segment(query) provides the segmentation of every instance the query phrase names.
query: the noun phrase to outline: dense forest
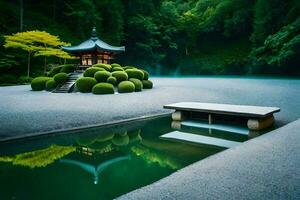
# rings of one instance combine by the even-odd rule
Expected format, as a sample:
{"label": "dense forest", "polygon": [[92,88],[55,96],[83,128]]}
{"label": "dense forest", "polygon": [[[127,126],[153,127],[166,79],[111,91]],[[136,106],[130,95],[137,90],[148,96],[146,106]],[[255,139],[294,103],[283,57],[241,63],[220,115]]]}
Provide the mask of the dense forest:
{"label": "dense forest", "polygon": [[[116,62],[126,65],[134,65],[143,67],[158,75],[192,75],[215,74],[233,74],[237,75],[252,74],[285,75],[300,75],[300,0],[159,0],[42,0],[0,0],[0,34],[1,38],[0,65],[0,80],[11,76],[20,77],[26,73],[26,54],[16,49],[4,49],[3,44],[3,36],[18,32],[33,30],[41,30],[60,37],[64,41],[75,45],[89,38],[92,27],[96,26],[100,38],[113,45],[126,45],[126,53],[116,58]],[[42,58],[34,58],[33,63],[33,76],[39,75],[43,72]]]}

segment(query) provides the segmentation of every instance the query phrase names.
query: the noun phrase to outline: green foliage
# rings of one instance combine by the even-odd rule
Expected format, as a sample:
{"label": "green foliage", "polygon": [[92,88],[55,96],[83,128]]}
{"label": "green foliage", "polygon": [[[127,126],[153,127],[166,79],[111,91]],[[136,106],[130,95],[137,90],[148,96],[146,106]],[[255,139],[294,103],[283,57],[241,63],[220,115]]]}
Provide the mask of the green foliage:
{"label": "green foliage", "polygon": [[114,71],[123,71],[125,70],[121,67],[115,67],[111,70]]}
{"label": "green foliage", "polygon": [[135,91],[137,92],[142,91],[143,87],[143,84],[141,80],[134,78],[130,78],[129,81],[133,83],[135,86]]}
{"label": "green foliage", "polygon": [[111,64],[112,69],[113,68],[118,68],[116,67],[121,68],[123,67],[121,65],[117,63],[115,63]]}
{"label": "green foliage", "polygon": [[136,67],[132,66],[126,66],[122,68],[125,70],[130,69],[138,69]]}
{"label": "green foliage", "polygon": [[128,81],[123,81],[119,83],[118,86],[118,92],[121,93],[127,93],[134,92],[135,90],[135,86],[132,82]]}
{"label": "green foliage", "polygon": [[85,77],[94,77],[95,73],[99,71],[105,71],[105,69],[97,67],[90,67],[86,69],[83,75]]}
{"label": "green foliage", "polygon": [[55,80],[53,79],[51,79],[46,82],[46,87],[44,88],[48,91],[51,91],[55,89],[57,86],[57,84]]}
{"label": "green foliage", "polygon": [[76,83],[76,87],[78,90],[79,91],[83,93],[87,93],[92,91],[93,86],[97,84],[97,82],[94,78],[88,77],[82,77],[78,79],[77,79]]}
{"label": "green foliage", "polygon": [[68,74],[62,72],[57,74],[53,77],[53,78],[57,84],[61,84],[65,83],[68,78]]}
{"label": "green foliage", "polygon": [[144,80],[142,81],[143,85],[143,88],[146,89],[152,89],[153,87],[153,83],[149,80]]}
{"label": "green foliage", "polygon": [[114,88],[112,84],[108,83],[99,83],[95,85],[94,86],[92,89],[92,93],[95,94],[114,94]]}
{"label": "green foliage", "polygon": [[4,75],[0,75],[0,84],[5,84],[3,85],[10,84],[16,84],[18,81],[16,77],[12,75],[8,74],[2,74]]}
{"label": "green foliage", "polygon": [[144,78],[144,74],[143,71],[136,69],[128,69],[124,71],[128,74],[128,78],[135,78],[141,80],[145,79]]}
{"label": "green foliage", "polygon": [[115,86],[117,85],[117,79],[115,77],[111,76],[107,79],[107,83],[109,83]]}
{"label": "green foliage", "polygon": [[107,71],[99,71],[95,73],[94,78],[99,82],[106,82],[107,80],[111,75],[111,73]]}
{"label": "green foliage", "polygon": [[115,134],[112,140],[112,143],[117,146],[125,146],[129,144],[129,137],[126,133],[125,135]]}
{"label": "green foliage", "polygon": [[33,91],[40,91],[45,89],[47,81],[51,80],[53,78],[47,77],[36,77],[38,78],[34,78],[31,83],[31,87]]}
{"label": "green foliage", "polygon": [[149,73],[145,70],[139,69],[143,72],[144,76],[144,80],[148,80],[149,78]]}
{"label": "green foliage", "polygon": [[61,72],[62,68],[62,66],[55,66],[57,67],[53,67],[48,74],[49,77],[52,77]]}
{"label": "green foliage", "polygon": [[122,81],[124,81],[128,80],[128,76],[126,72],[122,71],[114,71],[116,72],[112,72],[112,76],[116,78],[118,83]]}
{"label": "green foliage", "polygon": [[105,69],[107,71],[111,71],[112,69],[111,65],[107,64],[99,63],[92,66],[93,67],[97,67]]}
{"label": "green foliage", "polygon": [[68,73],[66,74],[74,72],[76,68],[76,66],[72,64],[68,64],[60,66],[62,67],[60,71],[61,72]]}

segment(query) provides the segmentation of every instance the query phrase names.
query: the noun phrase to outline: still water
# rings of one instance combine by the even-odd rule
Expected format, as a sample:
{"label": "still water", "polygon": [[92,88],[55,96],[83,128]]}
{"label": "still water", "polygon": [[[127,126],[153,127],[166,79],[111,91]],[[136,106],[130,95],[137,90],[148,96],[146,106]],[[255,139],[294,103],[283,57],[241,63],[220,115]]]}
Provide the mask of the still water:
{"label": "still water", "polygon": [[0,199],[52,199],[112,199],[126,193],[159,180],[188,165],[233,146],[237,145],[249,139],[250,135],[245,129],[241,128],[235,133],[229,128],[227,132],[220,128],[212,129],[202,128],[194,122],[188,122],[179,126],[171,127],[172,123],[170,117],[164,117],[148,120],[143,120],[107,127],[95,128],[73,131],[67,134],[62,134],[0,144]]}

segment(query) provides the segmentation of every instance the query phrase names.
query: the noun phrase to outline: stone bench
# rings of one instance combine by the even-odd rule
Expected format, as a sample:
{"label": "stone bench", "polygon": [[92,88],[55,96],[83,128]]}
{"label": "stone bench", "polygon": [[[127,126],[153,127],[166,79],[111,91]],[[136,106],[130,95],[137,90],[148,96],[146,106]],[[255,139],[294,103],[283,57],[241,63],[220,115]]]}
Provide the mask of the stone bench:
{"label": "stone bench", "polygon": [[248,119],[247,125],[250,130],[261,130],[269,127],[274,124],[274,118],[273,114],[280,111],[280,108],[274,107],[249,106],[245,105],[239,105],[221,104],[209,103],[187,102],[182,102],[178,103],[170,104],[163,107],[167,109],[172,109],[176,111],[172,115],[172,119],[175,121],[182,121],[187,118],[186,113],[201,113],[208,114],[208,120],[209,124],[212,124],[213,116],[214,114],[219,115],[240,117],[244,117]]}

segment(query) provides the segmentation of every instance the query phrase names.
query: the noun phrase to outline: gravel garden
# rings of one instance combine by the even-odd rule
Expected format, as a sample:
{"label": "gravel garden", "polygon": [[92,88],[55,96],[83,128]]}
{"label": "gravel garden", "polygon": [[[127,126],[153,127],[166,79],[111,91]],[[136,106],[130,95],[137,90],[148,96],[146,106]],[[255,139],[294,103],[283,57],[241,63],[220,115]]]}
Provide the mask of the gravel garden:
{"label": "gravel garden", "polygon": [[[96,64],[86,69],[81,77],[76,80],[75,86],[73,91],[78,91],[83,93],[104,94],[124,93],[139,92],[145,89],[153,89],[153,83],[149,79],[149,73],[143,69],[139,69],[136,67],[130,66],[126,66],[122,67],[121,65],[115,63],[110,65],[108,64]],[[66,65],[63,65],[52,68],[44,77],[38,77],[32,80],[31,87],[33,91],[40,91],[44,90],[48,91],[52,91],[61,86],[67,81],[70,74],[71,73],[76,71],[76,66],[70,64]]]}

